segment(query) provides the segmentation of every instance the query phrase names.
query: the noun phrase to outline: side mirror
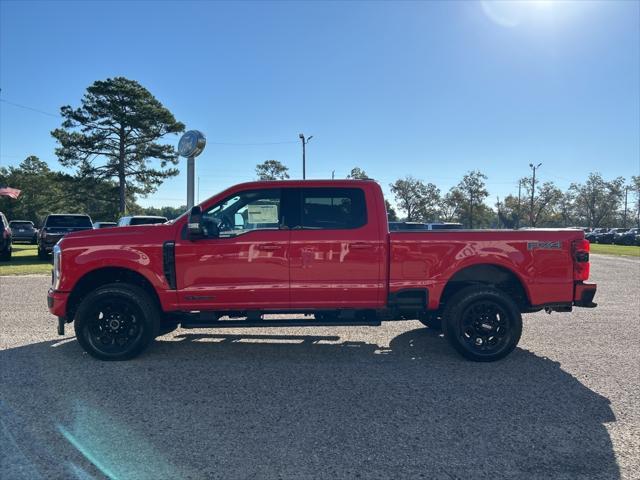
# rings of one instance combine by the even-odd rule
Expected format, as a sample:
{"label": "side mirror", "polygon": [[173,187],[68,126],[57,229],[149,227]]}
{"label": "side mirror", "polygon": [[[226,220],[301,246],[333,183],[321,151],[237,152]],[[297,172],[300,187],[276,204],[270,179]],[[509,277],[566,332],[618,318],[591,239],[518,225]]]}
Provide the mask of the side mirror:
{"label": "side mirror", "polygon": [[188,217],[187,230],[187,235],[190,240],[193,240],[205,237],[204,231],[201,224],[202,218],[202,210],[200,206],[194,206],[191,210]]}

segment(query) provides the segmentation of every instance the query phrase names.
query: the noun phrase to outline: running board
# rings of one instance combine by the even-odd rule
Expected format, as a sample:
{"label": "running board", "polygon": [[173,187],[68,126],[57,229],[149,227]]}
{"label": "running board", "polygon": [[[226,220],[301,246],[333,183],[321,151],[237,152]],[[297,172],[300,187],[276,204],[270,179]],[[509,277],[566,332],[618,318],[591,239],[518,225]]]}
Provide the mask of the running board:
{"label": "running board", "polygon": [[370,321],[363,320],[341,321],[323,321],[299,319],[292,319],[290,320],[261,320],[257,321],[239,320],[226,320],[203,322],[181,322],[181,327],[186,329],[203,328],[242,328],[249,327],[254,328],[277,327],[317,327],[350,326],[381,326],[380,320]]}

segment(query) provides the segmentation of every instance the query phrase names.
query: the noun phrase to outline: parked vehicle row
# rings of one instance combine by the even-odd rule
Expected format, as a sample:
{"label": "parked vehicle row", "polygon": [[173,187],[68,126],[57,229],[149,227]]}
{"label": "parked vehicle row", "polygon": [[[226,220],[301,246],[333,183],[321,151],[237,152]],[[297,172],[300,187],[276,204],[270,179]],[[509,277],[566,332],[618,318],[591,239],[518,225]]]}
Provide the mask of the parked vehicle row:
{"label": "parked vehicle row", "polygon": [[596,228],[586,233],[585,238],[592,243],[605,244],[630,245],[636,245],[640,246],[640,229],[636,228],[626,229],[628,228]]}

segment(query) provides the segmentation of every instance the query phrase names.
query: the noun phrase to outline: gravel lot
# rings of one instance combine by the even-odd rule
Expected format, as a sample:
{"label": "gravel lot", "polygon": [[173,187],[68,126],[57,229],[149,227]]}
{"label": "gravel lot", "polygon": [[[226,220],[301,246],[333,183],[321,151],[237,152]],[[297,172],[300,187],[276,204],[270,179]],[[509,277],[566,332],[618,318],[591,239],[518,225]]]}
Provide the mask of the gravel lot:
{"label": "gravel lot", "polygon": [[599,285],[597,310],[577,309],[571,314],[527,314],[521,346],[505,360],[491,364],[467,363],[451,351],[442,338],[416,322],[387,323],[380,327],[177,331],[158,340],[142,357],[125,363],[102,363],[85,355],[72,336],[57,337],[54,318],[47,312],[45,296],[49,281],[46,277],[0,277],[0,476],[7,479],[72,478],[162,479],[247,478],[445,478],[545,478],[640,479],[640,261],[593,255],[592,277]]}

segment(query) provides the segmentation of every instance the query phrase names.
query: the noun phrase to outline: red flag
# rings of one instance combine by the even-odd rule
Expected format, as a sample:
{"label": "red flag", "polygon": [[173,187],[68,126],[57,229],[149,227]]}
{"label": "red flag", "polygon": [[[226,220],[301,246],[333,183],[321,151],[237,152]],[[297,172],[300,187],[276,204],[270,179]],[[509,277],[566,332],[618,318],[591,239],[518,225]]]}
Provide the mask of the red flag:
{"label": "red flag", "polygon": [[14,199],[17,199],[21,192],[21,190],[13,188],[7,187],[0,187],[0,196],[6,196],[10,197]]}

